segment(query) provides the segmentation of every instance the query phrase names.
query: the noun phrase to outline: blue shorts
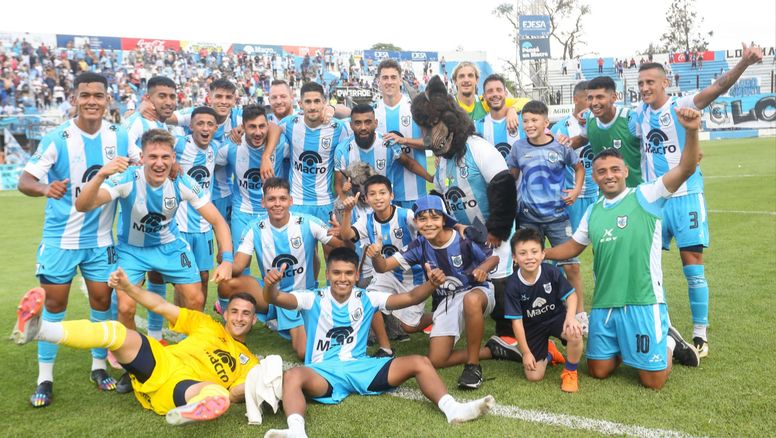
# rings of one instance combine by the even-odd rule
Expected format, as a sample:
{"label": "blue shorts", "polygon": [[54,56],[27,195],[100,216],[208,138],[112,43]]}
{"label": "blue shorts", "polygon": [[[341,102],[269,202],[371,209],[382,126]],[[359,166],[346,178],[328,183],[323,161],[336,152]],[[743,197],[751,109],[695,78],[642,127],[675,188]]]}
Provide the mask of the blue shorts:
{"label": "blue shorts", "polygon": [[76,273],[76,268],[80,268],[83,278],[90,281],[107,282],[110,273],[116,270],[116,251],[114,246],[82,249],[64,249],[41,243],[37,251],[36,264],[36,274],[39,279],[51,284],[70,284]]}
{"label": "blue shorts", "polygon": [[669,325],[669,321],[666,304],[635,305],[613,308],[593,308],[589,315],[589,330],[586,354],[588,359],[599,360],[607,360],[619,355],[625,364],[634,368],[647,371],[659,371],[667,368],[667,345],[666,341]]}
{"label": "blue shorts", "polygon": [[140,283],[148,271],[153,271],[161,273],[165,282],[177,284],[189,284],[200,283],[199,269],[193,254],[187,242],[183,238],[179,238],[174,241],[166,244],[149,247],[138,247],[126,244],[117,245],[118,261],[118,266],[124,269],[130,281],[134,284]]}
{"label": "blue shorts", "polygon": [[212,199],[212,202],[221,215],[225,220],[227,224],[230,223],[231,216],[232,212],[232,203],[231,196],[227,196],[222,198]]}
{"label": "blue shorts", "polygon": [[308,214],[312,216],[316,217],[322,221],[328,226],[329,222],[331,218],[330,215],[333,210],[333,204],[321,205],[299,205],[295,204],[290,207],[290,211],[293,213],[299,213]]}
{"label": "blue shorts", "polygon": [[272,304],[268,304],[268,308],[267,313],[257,313],[257,319],[266,324],[267,321],[276,320],[277,324],[278,335],[288,340],[291,340],[290,330],[304,325],[304,321],[299,311],[297,310],[290,310],[276,306]]}
{"label": "blue shorts", "polygon": [[677,248],[682,248],[701,245],[705,247],[709,247],[709,233],[707,212],[703,192],[668,198],[663,209],[663,249],[668,250],[672,238],[676,239]]}
{"label": "blue shorts", "polygon": [[590,197],[579,197],[572,206],[567,206],[566,210],[569,217],[569,221],[572,228],[572,233],[575,232],[579,225],[588,207],[595,202],[598,198]]}
{"label": "blue shorts", "polygon": [[181,236],[188,244],[194,256],[197,266],[200,271],[208,271],[214,268],[213,243],[213,233],[212,230],[204,233],[187,233],[181,232]]}
{"label": "blue shorts", "polygon": [[[571,239],[572,233],[571,225],[568,220],[546,223],[541,223],[519,222],[519,229],[533,229],[538,231],[549,240],[551,246],[554,247],[559,245]],[[556,262],[558,266],[569,264],[579,264],[579,261],[577,257],[572,258]]]}
{"label": "blue shorts", "polygon": [[415,204],[416,200],[403,201],[395,200],[394,199],[393,204],[396,206],[406,208],[411,210]]}
{"label": "blue shorts", "polygon": [[312,397],[315,401],[326,404],[338,404],[350,394],[369,395],[378,395],[393,389],[387,383],[387,366],[394,358],[381,358],[366,357],[355,360],[347,361],[332,360],[306,365],[326,380],[330,384],[331,393],[321,397]]}

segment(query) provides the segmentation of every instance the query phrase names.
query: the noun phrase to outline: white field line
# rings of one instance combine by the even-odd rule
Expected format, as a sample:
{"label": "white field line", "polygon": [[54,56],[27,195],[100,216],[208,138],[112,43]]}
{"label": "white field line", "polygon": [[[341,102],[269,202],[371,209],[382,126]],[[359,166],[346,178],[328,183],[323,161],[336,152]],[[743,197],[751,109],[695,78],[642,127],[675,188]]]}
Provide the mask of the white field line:
{"label": "white field line", "polygon": [[724,213],[733,214],[738,214],[759,215],[767,215],[776,216],[776,212],[772,211],[760,211],[738,210],[725,210],[711,209],[707,211],[710,213],[719,213],[726,214]]}
{"label": "white field line", "polygon": [[776,176],[776,175],[770,174],[735,174],[731,175],[704,175],[702,179],[719,179],[730,178],[734,179],[736,178],[759,177],[772,177]]}

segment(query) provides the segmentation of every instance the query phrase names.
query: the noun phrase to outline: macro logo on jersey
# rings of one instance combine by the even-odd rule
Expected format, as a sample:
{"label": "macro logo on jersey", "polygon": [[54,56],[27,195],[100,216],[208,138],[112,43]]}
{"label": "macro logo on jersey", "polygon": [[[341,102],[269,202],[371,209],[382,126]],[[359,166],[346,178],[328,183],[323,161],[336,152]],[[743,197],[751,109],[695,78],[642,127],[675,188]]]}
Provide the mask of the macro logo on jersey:
{"label": "macro logo on jersey", "polygon": [[[102,166],[100,165],[92,165],[84,172],[82,178],[81,182],[85,184],[95,177]],[[75,197],[79,196],[82,190],[82,187],[75,187]]]}
{"label": "macro logo on jersey", "polygon": [[438,295],[445,296],[454,294],[462,290],[464,285],[457,277],[451,276],[446,276],[445,281],[437,289],[436,288]]}
{"label": "macro logo on jersey", "polygon": [[167,225],[163,223],[166,219],[164,215],[157,213],[148,213],[142,219],[141,217],[140,223],[133,223],[133,229],[139,231],[146,233],[158,233]]}
{"label": "macro logo on jersey", "polygon": [[661,129],[654,128],[649,131],[646,138],[646,142],[644,145],[644,152],[647,153],[664,155],[667,153],[673,153],[677,151],[677,146],[673,144],[664,144],[668,141],[668,137]]}
{"label": "macro logo on jersey", "polygon": [[280,254],[273,259],[271,266],[278,269],[284,264],[288,265],[283,275],[284,278],[291,277],[295,275],[302,274],[304,271],[304,266],[294,267],[299,263],[297,258],[290,254]]}
{"label": "macro logo on jersey", "polygon": [[511,150],[511,146],[507,143],[506,142],[502,142],[495,145],[495,147],[502,156],[502,157],[506,158],[509,154]]}
{"label": "macro logo on jersey", "polygon": [[[412,149],[408,146],[401,146],[401,149],[403,153],[410,154],[411,150]],[[401,132],[394,130],[388,132],[396,135],[403,138],[404,136]],[[388,147],[396,142],[386,141],[385,140],[384,144],[387,148]]]}
{"label": "macro logo on jersey", "polygon": [[249,168],[243,175],[242,179],[238,181],[238,185],[243,188],[246,188],[252,190],[256,190],[261,189],[262,185],[261,173],[259,168]]}
{"label": "macro logo on jersey", "polygon": [[[594,159],[594,154],[591,146],[588,144],[582,148],[582,150],[580,154],[584,167],[587,169],[591,168],[593,159]],[[618,142],[620,140],[614,140]]]}
{"label": "macro logo on jersey", "polygon": [[210,172],[206,166],[198,165],[192,167],[188,170],[187,174],[191,177],[203,188],[207,189],[210,185]]}
{"label": "macro logo on jersey", "polygon": [[397,247],[391,244],[387,244],[382,247],[381,253],[383,257],[387,259],[397,253],[399,250]]}
{"label": "macro logo on jersey", "polygon": [[231,371],[234,372],[236,367],[236,360],[226,351],[217,349],[213,351],[214,355],[207,351],[206,353],[213,367],[215,372],[223,382],[228,382],[229,378],[226,372],[225,366],[228,366]]}
{"label": "macro logo on jersey", "polygon": [[354,329],[350,326],[346,327],[336,327],[329,330],[325,336],[328,339],[319,339],[316,345],[316,350],[321,351],[328,351],[333,346],[350,344],[356,341],[353,335]]}
{"label": "macro logo on jersey", "polygon": [[530,309],[526,310],[526,313],[529,318],[541,315],[550,311],[555,310],[556,306],[554,303],[547,304],[547,300],[541,297],[537,297],[533,302]]}
{"label": "macro logo on jersey", "polygon": [[452,186],[445,192],[445,198],[451,211],[453,212],[477,207],[478,203],[475,199],[467,200],[467,195],[463,190],[456,186]]}
{"label": "macro logo on jersey", "polygon": [[320,155],[313,151],[304,151],[299,156],[298,162],[294,163],[295,169],[307,174],[326,174],[326,166],[319,166],[323,161]]}

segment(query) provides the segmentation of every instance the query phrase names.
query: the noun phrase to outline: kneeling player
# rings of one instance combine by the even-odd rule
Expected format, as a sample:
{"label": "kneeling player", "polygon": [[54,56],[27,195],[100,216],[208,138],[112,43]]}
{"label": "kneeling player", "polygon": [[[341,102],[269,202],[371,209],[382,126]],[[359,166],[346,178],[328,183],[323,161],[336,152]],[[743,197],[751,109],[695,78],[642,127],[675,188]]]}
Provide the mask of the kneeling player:
{"label": "kneeling player", "polygon": [[[505,317],[512,320],[513,329],[521,351],[526,378],[531,381],[538,381],[543,379],[547,364],[565,363],[565,369],[561,374],[561,389],[566,392],[578,392],[577,366],[582,354],[582,325],[575,317],[578,298],[575,291],[557,267],[542,263],[544,256],[543,238],[538,231],[531,229],[521,229],[516,233],[511,242],[514,258],[517,262],[518,268],[509,279],[506,289],[505,304]],[[560,339],[567,345],[568,362],[554,347],[553,343],[548,344],[550,335]]]}
{"label": "kneeling player", "polygon": [[448,394],[443,382],[428,359],[417,355],[394,358],[371,358],[366,355],[367,332],[375,312],[408,307],[424,301],[434,289],[445,282],[445,274],[439,269],[432,270],[426,263],[426,271],[429,281],[407,293],[395,294],[368,291],[354,287],[358,279],[358,256],[351,248],[332,249],[327,261],[326,277],[332,286],[313,290],[299,290],[289,293],[278,292],[277,285],[282,279],[285,265],[267,272],[265,276],[264,296],[267,301],[283,308],[299,310],[303,315],[308,336],[305,366],[291,369],[284,374],[283,391],[283,402],[289,428],[284,430],[270,430],[264,437],[306,437],[304,417],[306,406],[305,396],[326,404],[337,404],[350,394],[375,395],[391,390],[414,376],[422,392],[443,411],[449,423],[459,423],[475,419],[487,413],[496,403],[491,395],[468,403],[459,403]]}
{"label": "kneeling player", "polygon": [[145,307],[164,316],[173,330],[187,334],[187,338],[175,346],[165,347],[155,339],[126,328],[120,322],[110,321],[93,323],[85,320],[57,322],[41,321],[40,317],[45,293],[40,287],[25,293],[17,312],[17,320],[12,336],[15,342],[21,345],[35,339],[82,349],[93,348],[108,348],[130,374],[135,396],[143,407],[165,416],[169,424],[178,425],[196,421],[212,420],[223,414],[232,403],[244,398],[244,381],[248,371],[259,362],[243,343],[255,321],[255,300],[246,293],[232,296],[224,316],[225,322],[223,326],[201,312],[177,307],[157,295],[133,285],[120,268],[110,275],[109,286],[125,291],[133,299]]}

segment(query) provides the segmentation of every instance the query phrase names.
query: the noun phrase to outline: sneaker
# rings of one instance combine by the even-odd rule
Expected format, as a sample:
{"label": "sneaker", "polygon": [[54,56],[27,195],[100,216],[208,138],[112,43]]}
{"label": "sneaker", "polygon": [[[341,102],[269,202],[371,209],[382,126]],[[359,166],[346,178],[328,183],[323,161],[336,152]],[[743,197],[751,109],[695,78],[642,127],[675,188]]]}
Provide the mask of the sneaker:
{"label": "sneaker", "polygon": [[128,372],[124,372],[116,384],[116,392],[120,394],[124,394],[133,392],[133,389],[130,377]]}
{"label": "sneaker", "polygon": [[42,313],[45,300],[45,290],[39,287],[27,291],[23,296],[17,308],[17,320],[13,328],[11,337],[16,344],[23,345],[33,340],[40,330],[40,317]]}
{"label": "sneaker", "polygon": [[35,392],[31,395],[30,400],[31,405],[36,408],[45,407],[50,405],[52,401],[53,397],[53,382],[49,381],[44,381],[37,385]]}
{"label": "sneaker", "polygon": [[587,337],[589,330],[589,321],[587,312],[582,312],[576,313],[575,317],[582,327],[583,337]]}
{"label": "sneaker", "polygon": [[461,375],[458,380],[459,388],[464,389],[477,389],[483,384],[482,369],[479,364],[466,364]]}
{"label": "sneaker", "polygon": [[391,358],[395,357],[395,351],[389,352],[382,348],[380,348],[370,357],[379,358]]}
{"label": "sneaker", "polygon": [[695,347],[684,340],[678,331],[673,327],[669,327],[668,334],[677,343],[673,352],[673,358],[678,363],[690,367],[698,367],[700,363],[700,359],[699,354]]}
{"label": "sneaker", "polygon": [[709,346],[707,340],[700,337],[693,337],[693,344],[695,348],[698,352],[700,358],[708,357],[709,351]]}
{"label": "sneaker", "polygon": [[429,325],[423,329],[423,332],[428,335],[430,335],[433,328],[433,324],[431,324]]}
{"label": "sneaker", "polygon": [[226,412],[230,405],[229,397],[221,396],[208,396],[199,401],[175,408],[169,411],[166,415],[166,420],[169,425],[181,425],[197,421],[207,421],[217,418]]}
{"label": "sneaker", "polygon": [[509,336],[501,335],[497,337],[500,338],[503,342],[504,343],[517,347],[518,345],[516,338]]}
{"label": "sneaker", "polygon": [[562,354],[557,348],[554,342],[550,340],[548,343],[548,352],[552,357],[550,365],[555,366],[553,365],[565,364],[566,360]]}
{"label": "sneaker", "polygon": [[486,342],[486,346],[491,352],[492,358],[498,360],[507,360],[521,362],[522,360],[522,355],[516,346],[507,343],[501,338],[497,336],[493,336]]}
{"label": "sneaker", "polygon": [[90,381],[96,384],[99,390],[104,391],[111,391],[116,389],[117,383],[115,379],[107,373],[106,369],[96,369],[91,371],[90,376]]}
{"label": "sneaker", "polygon": [[561,375],[561,388],[563,392],[574,393],[578,391],[578,375],[576,370],[571,371],[564,369]]}

